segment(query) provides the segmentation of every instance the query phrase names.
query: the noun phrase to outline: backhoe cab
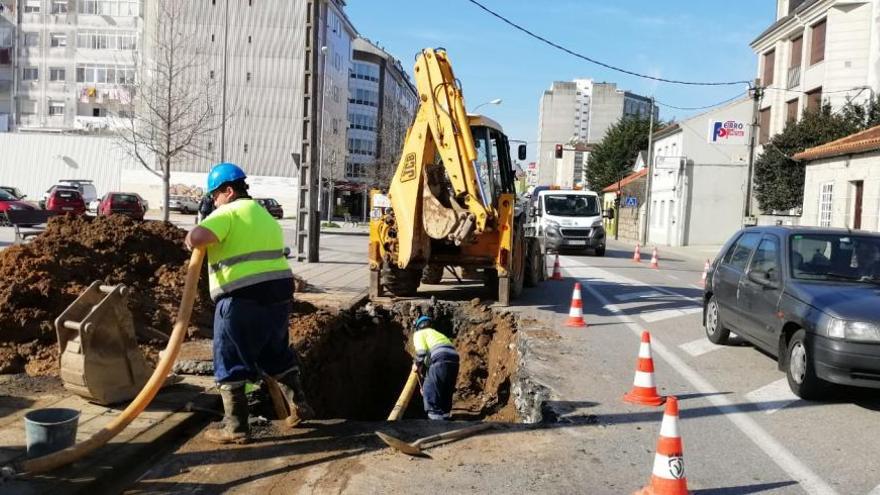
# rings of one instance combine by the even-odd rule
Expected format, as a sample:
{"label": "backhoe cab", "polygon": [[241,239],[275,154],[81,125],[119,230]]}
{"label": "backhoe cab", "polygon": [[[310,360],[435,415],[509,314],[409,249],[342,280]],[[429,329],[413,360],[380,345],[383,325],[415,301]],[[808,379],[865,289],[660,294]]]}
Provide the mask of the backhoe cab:
{"label": "backhoe cab", "polygon": [[[543,277],[543,257],[536,239],[525,236],[526,210],[516,206],[515,178],[508,139],[497,122],[482,116],[466,114],[460,86],[454,76],[445,51],[426,49],[418,55],[415,67],[415,78],[421,102],[413,125],[409,128],[399,164],[385,195],[374,193],[371,198],[372,205],[369,256],[371,275],[371,296],[376,297],[387,291],[396,296],[414,296],[420,283],[439,283],[445,267],[461,267],[464,274],[478,274],[497,295],[498,303],[506,305],[521,292],[523,285],[536,285]],[[524,160],[525,148],[520,145],[519,154]]]}

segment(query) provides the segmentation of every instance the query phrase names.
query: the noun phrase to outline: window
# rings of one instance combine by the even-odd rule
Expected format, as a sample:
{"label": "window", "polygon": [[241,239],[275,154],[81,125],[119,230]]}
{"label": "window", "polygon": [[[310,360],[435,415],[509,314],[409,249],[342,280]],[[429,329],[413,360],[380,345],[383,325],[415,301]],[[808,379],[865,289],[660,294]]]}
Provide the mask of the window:
{"label": "window", "polygon": [[49,116],[63,116],[64,114],[65,106],[63,101],[49,101]]}
{"label": "window", "polygon": [[779,276],[778,245],[778,241],[773,238],[765,238],[759,245],[752,259],[749,271],[765,274],[768,281],[774,282],[779,280]]}
{"label": "window", "polygon": [[820,227],[830,227],[832,222],[833,183],[826,183],[821,185],[819,201],[819,215],[818,222]]}
{"label": "window", "polygon": [[40,8],[41,0],[25,0],[24,5],[24,13],[40,13]]}
{"label": "window", "polygon": [[210,70],[209,74],[209,78],[212,79],[216,78],[215,77],[215,72],[214,70]]}
{"label": "window", "polygon": [[666,202],[665,200],[661,200],[660,205],[659,225],[657,226],[665,226],[666,224],[666,215],[667,211],[666,206]]}
{"label": "window", "polygon": [[52,14],[62,14],[68,12],[68,0],[53,0],[52,3],[52,11],[51,9]]}
{"label": "window", "polygon": [[65,81],[66,77],[66,72],[64,68],[49,68],[50,76],[50,81],[57,82],[61,82]]}
{"label": "window", "polygon": [[813,25],[811,30],[812,34],[810,56],[810,66],[824,60],[826,28],[827,23],[825,19]]}
{"label": "window", "polygon": [[761,237],[760,233],[745,233],[728,252],[723,261],[724,264],[740,271],[744,270],[751,256]]}
{"label": "window", "polygon": [[37,103],[35,100],[21,100],[19,106],[20,114],[25,115],[36,115]]}
{"label": "window", "polygon": [[791,49],[790,62],[789,66],[793,68],[801,66],[802,54],[803,36],[801,35],[791,40]]}
{"label": "window", "polygon": [[770,133],[771,111],[771,107],[760,110],[759,121],[760,128],[759,133],[759,144],[763,144],[769,141]]}
{"label": "window", "polygon": [[27,67],[22,69],[22,81],[37,81],[39,78],[39,69],[35,67]]}
{"label": "window", "polygon": [[246,75],[246,79],[247,81],[251,81],[252,79],[252,74],[251,72],[247,72]]}
{"label": "window", "polygon": [[137,46],[136,36],[134,33],[110,31],[84,31],[77,34],[77,47],[87,49],[131,50],[135,50]]}
{"label": "window", "polygon": [[786,103],[786,123],[796,122],[798,118],[798,110],[799,98],[794,98],[796,99],[791,100]]}
{"label": "window", "polygon": [[763,70],[762,83],[765,85],[773,85],[775,62],[775,50],[771,50],[763,55]]}
{"label": "window", "polygon": [[67,38],[66,34],[60,33],[50,33],[50,47],[67,47]]}
{"label": "window", "polygon": [[24,34],[24,47],[35,47],[39,46],[40,40],[40,33],[34,32],[28,32]]}
{"label": "window", "polygon": [[246,142],[243,146],[243,149],[244,153],[248,153],[249,150],[249,146]]}
{"label": "window", "polygon": [[252,37],[250,34],[248,37],[248,43],[251,44],[252,42]]}
{"label": "window", "polygon": [[806,99],[806,110],[811,111],[818,111],[821,109],[822,101],[822,88],[820,87],[807,92]]}
{"label": "window", "polygon": [[80,0],[78,12],[81,14],[89,14],[111,16],[131,17],[139,15],[139,0]]}
{"label": "window", "polygon": [[76,66],[76,81],[82,83],[128,84],[135,84],[135,70],[134,66],[129,66],[106,64],[85,64]]}

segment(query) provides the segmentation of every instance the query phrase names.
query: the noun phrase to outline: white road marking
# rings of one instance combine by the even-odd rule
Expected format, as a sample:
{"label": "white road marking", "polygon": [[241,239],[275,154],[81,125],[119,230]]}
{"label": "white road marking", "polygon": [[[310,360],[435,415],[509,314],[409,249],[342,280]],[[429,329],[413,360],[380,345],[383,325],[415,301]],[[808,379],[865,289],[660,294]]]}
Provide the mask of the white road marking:
{"label": "white road marking", "polygon": [[704,337],[678,346],[679,348],[693,357],[697,357],[707,353],[721,348],[721,346],[714,344]]}
{"label": "white road marking", "polygon": [[639,313],[637,316],[646,322],[650,323],[683,316],[702,312],[702,308],[696,307],[689,307],[691,308],[673,309]]}
{"label": "white road marking", "polygon": [[[724,415],[778,466],[796,481],[809,494],[833,495],[837,493],[832,487],[796,457],[756,422],[724,395],[720,395],[717,389],[698,372],[689,366],[659,340],[652,337],[652,350],[662,359],[674,368],[686,380]],[[583,288],[612,313],[620,312],[606,297],[585,283]],[[642,328],[634,322],[624,320],[620,322],[627,326],[635,335],[641,335]],[[597,273],[606,279],[616,278],[604,270],[593,269],[593,274]],[[646,285],[627,278],[628,283],[635,285]]]}
{"label": "white road marking", "polygon": [[625,302],[640,299],[652,298],[657,297],[661,295],[661,293],[653,290],[649,291],[645,291],[629,293],[621,294],[612,296],[618,301]]}
{"label": "white road marking", "polygon": [[868,495],[880,495],[880,485],[879,485],[873,489]]}
{"label": "white road marking", "polygon": [[745,395],[746,399],[753,403],[758,409],[762,410],[767,414],[772,414],[783,408],[800,400],[795,394],[791,392],[787,379],[783,378],[751,392]]}

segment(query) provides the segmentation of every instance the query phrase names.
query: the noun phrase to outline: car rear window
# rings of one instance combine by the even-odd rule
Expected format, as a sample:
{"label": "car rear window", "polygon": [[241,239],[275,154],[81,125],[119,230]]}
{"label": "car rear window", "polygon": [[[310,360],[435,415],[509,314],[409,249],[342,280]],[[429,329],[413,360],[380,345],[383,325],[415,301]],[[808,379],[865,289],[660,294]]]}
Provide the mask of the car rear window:
{"label": "car rear window", "polygon": [[125,205],[138,203],[138,199],[136,196],[127,194],[118,194],[112,196],[112,204],[125,204]]}
{"label": "car rear window", "polygon": [[725,265],[744,271],[750,257],[761,238],[761,233],[746,233],[730,248],[723,261]]}
{"label": "car rear window", "polygon": [[81,199],[81,195],[78,192],[70,190],[56,190],[56,196],[61,199],[66,200],[76,200]]}

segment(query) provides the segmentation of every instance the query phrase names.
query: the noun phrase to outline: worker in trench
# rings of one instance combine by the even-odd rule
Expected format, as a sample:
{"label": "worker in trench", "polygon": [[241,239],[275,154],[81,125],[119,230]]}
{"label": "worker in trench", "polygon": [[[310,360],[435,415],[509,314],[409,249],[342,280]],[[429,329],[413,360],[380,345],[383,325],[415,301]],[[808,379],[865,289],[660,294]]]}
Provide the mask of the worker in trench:
{"label": "worker in trench", "polygon": [[423,378],[422,393],[425,412],[430,420],[449,420],[452,407],[452,401],[459,369],[459,356],[452,341],[446,335],[432,327],[432,319],[427,316],[420,316],[415,323],[415,332],[413,336],[413,342],[416,355],[412,369]]}
{"label": "worker in trench", "polygon": [[284,245],[281,226],[263,207],[249,196],[245,172],[232,163],[222,163],[213,167],[208,176],[207,189],[213,200],[216,209],[187,235],[185,241],[188,248],[205,248],[207,252],[210,294],[216,303],[213,340],[214,372],[224,407],[224,420],[219,428],[209,429],[205,435],[209,441],[217,443],[246,443],[249,439],[248,408],[245,386],[246,381],[258,381],[264,372],[276,379],[288,403],[291,414],[287,419],[289,426],[314,417],[303,388],[299,358],[289,344],[288,327],[294,289],[293,274],[283,254]]}

